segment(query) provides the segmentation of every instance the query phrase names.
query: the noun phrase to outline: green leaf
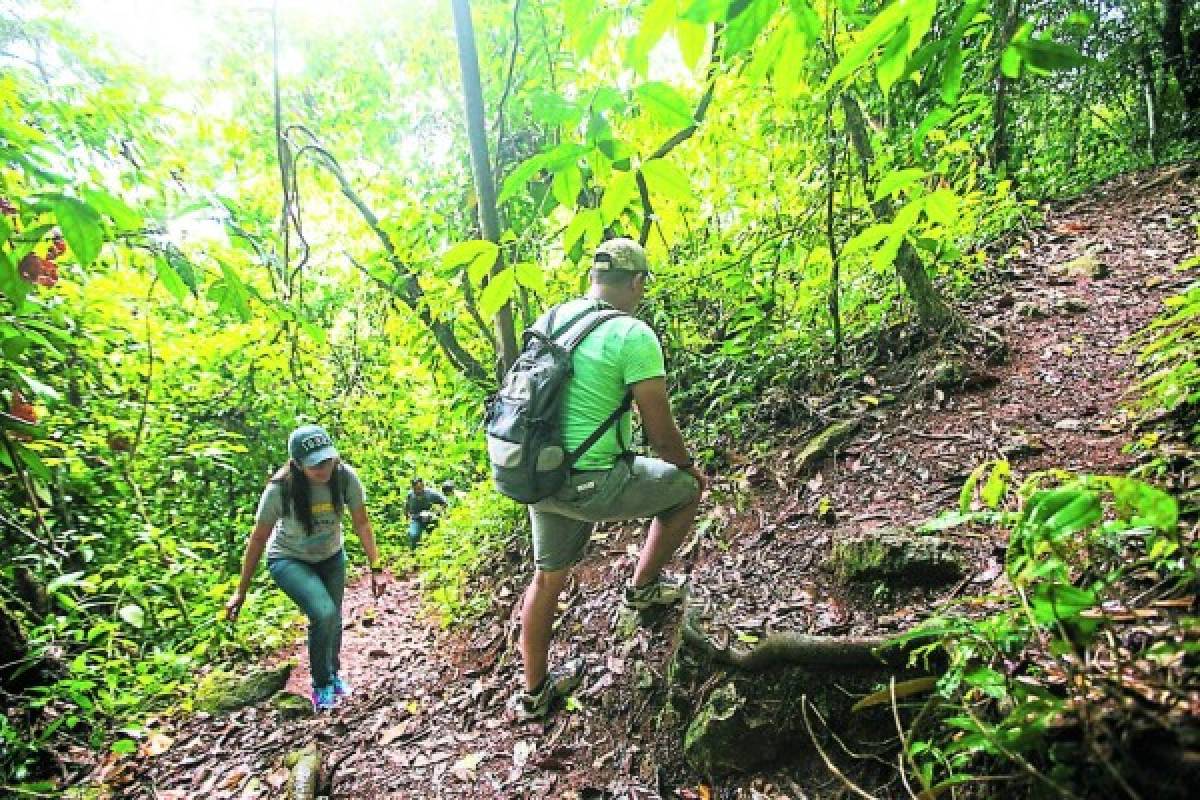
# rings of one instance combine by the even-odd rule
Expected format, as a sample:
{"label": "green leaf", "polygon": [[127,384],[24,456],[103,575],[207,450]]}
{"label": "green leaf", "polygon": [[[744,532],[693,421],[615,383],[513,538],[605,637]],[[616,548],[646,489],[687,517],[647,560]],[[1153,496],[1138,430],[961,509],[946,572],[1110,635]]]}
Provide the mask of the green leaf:
{"label": "green leaf", "polygon": [[170,266],[193,294],[198,297],[198,284],[194,267],[188,259],[175,247],[169,245],[165,254]]}
{"label": "green leaf", "polygon": [[1013,79],[1017,79],[1020,75],[1022,60],[1021,51],[1013,45],[1009,45],[1003,52],[1001,57],[1000,66],[1002,74],[1008,78]]}
{"label": "green leaf", "polygon": [[874,17],[864,30],[855,37],[854,43],[832,71],[826,83],[827,88],[849,76],[864,64],[879,46],[890,39],[907,20],[909,0],[897,0],[886,7]]}
{"label": "green leaf", "polygon": [[129,604],[120,608],[117,615],[124,621],[133,627],[139,629],[143,628],[145,621],[145,612],[141,607],[135,604]]}
{"label": "green leaf", "polygon": [[70,246],[73,255],[82,267],[90,266],[97,256],[104,242],[104,231],[100,216],[89,206],[75,198],[64,195],[43,195],[43,199],[52,208],[65,239]]}
{"label": "green leaf", "polygon": [[181,302],[186,298],[189,290],[185,282],[163,254],[159,254],[155,260],[155,268],[157,276],[169,293]]}
{"label": "green leaf", "polygon": [[1032,67],[1046,71],[1052,71],[1076,68],[1087,64],[1091,61],[1082,55],[1073,47],[1055,42],[1042,40],[1027,40],[1025,41],[1014,41],[1012,45],[1020,54],[1021,59]]}
{"label": "green leaf", "polygon": [[573,209],[578,203],[578,198],[583,186],[582,172],[576,164],[570,164],[555,174],[552,184],[552,194],[564,208]]}
{"label": "green leaf", "polygon": [[64,588],[74,586],[80,585],[83,581],[85,573],[81,570],[60,575],[50,581],[46,586],[46,592],[52,594]]}
{"label": "green leaf", "polygon": [[459,243],[450,248],[442,257],[442,266],[449,270],[456,270],[466,264],[469,278],[474,284],[479,284],[495,264],[499,253],[499,248],[495,243],[485,240],[478,239]]}
{"label": "green leaf", "polygon": [[654,159],[643,163],[640,170],[646,180],[647,186],[651,194],[659,194],[665,197],[682,202],[692,202],[695,198],[687,175],[678,167],[662,159]]}
{"label": "green leaf", "polygon": [[94,188],[84,188],[83,195],[88,204],[97,211],[110,217],[119,230],[132,231],[141,228],[144,223],[144,217],[134,210],[122,200],[102,190]]}
{"label": "green leaf", "polygon": [[808,0],[790,0],[790,6],[798,30],[803,34],[807,44],[819,41],[822,35],[822,26],[820,18]]}
{"label": "green leaf", "polygon": [[951,226],[958,220],[961,204],[960,198],[952,189],[942,188],[926,196],[924,200],[924,210],[931,221],[946,226]]}
{"label": "green leaf", "polygon": [[1166,533],[1174,532],[1178,526],[1179,510],[1177,501],[1171,496],[1160,490],[1140,481],[1122,478],[1114,480],[1113,491],[1122,515],[1128,517],[1135,526],[1149,526]]}
{"label": "green leaf", "polygon": [[545,91],[539,91],[533,95],[530,101],[530,114],[536,120],[552,127],[574,122],[582,118],[582,109],[556,93]]}
{"label": "green leaf", "polygon": [[515,265],[514,272],[517,283],[537,293],[544,293],[546,286],[545,272],[539,264],[532,262],[522,262]]}
{"label": "green leaf", "polygon": [[963,54],[960,46],[956,43],[948,50],[942,72],[941,98],[944,103],[951,106],[955,104],[960,92],[963,73]]}
{"label": "green leaf", "polygon": [[507,267],[491,277],[479,297],[479,312],[486,320],[494,317],[504,305],[510,301],[516,284],[516,277],[515,270],[511,267]]}
{"label": "green leaf", "polygon": [[904,73],[908,58],[907,43],[907,22],[897,32],[886,47],[883,56],[876,67],[876,79],[885,97],[889,93],[891,88],[900,80]]}
{"label": "green leaf", "polygon": [[129,755],[137,752],[137,743],[130,739],[122,739],[113,743],[111,747],[112,753],[119,755]]}
{"label": "green leaf", "polygon": [[1097,599],[1094,592],[1077,588],[1068,584],[1043,582],[1035,585],[1030,599],[1035,618],[1039,623],[1046,624],[1059,620],[1069,620],[1075,618],[1083,611],[1096,605]]}
{"label": "green leaf", "polygon": [[753,44],[779,7],[778,0],[733,0],[729,5],[724,36],[726,55],[733,56],[747,49]]}
{"label": "green leaf", "polygon": [[653,0],[643,13],[639,31],[630,44],[629,61],[638,72],[643,75],[647,72],[649,54],[658,43],[675,18],[676,10],[676,0]]}
{"label": "green leaf", "polygon": [[618,172],[605,190],[600,205],[600,215],[603,224],[607,226],[620,217],[623,212],[629,207],[630,203],[637,193],[636,176],[630,172]]}
{"label": "green leaf", "polygon": [[709,34],[707,26],[699,25],[686,20],[679,20],[675,27],[675,35],[685,65],[693,70],[697,68],[707,49]]}
{"label": "green leaf", "polygon": [[842,256],[845,257],[877,245],[892,233],[892,225],[884,223],[875,223],[863,230],[847,242],[842,251]]}
{"label": "green leaf", "polygon": [[681,17],[694,23],[705,25],[725,18],[727,10],[730,5],[730,0],[694,0],[681,16]]}
{"label": "green leaf", "polygon": [[636,93],[642,105],[653,117],[666,125],[676,127],[688,127],[695,124],[691,108],[681,95],[673,88],[661,82],[649,82],[637,87]]}
{"label": "green leaf", "polygon": [[914,151],[919,151],[930,131],[938,127],[945,122],[953,117],[953,111],[946,107],[940,106],[929,113],[916,129],[913,136],[913,143]]}
{"label": "green leaf", "polygon": [[569,252],[582,240],[587,245],[598,243],[603,233],[603,225],[599,209],[584,209],[577,213],[564,232],[563,237],[563,248],[565,252]]}
{"label": "green leaf", "polygon": [[907,168],[909,169],[894,170],[883,177],[877,186],[874,195],[874,200],[878,201],[882,198],[893,194],[897,191],[908,187],[924,179],[927,174],[924,170],[917,168]]}

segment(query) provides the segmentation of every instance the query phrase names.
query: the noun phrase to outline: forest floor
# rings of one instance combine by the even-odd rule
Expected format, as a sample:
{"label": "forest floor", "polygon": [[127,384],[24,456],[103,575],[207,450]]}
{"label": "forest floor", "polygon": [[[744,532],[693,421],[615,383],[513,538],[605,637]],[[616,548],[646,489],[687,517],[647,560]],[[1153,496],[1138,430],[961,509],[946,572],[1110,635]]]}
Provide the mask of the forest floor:
{"label": "forest floor", "polygon": [[[1182,287],[1186,277],[1170,269],[1196,252],[1192,217],[1200,208],[1200,188],[1193,170],[1142,173],[1113,180],[1080,199],[1044,208],[1044,224],[989,266],[988,279],[965,305],[972,321],[1003,333],[1010,357],[965,391],[941,390],[920,378],[923,355],[878,367],[848,396],[797,399],[811,408],[837,408],[861,419],[860,431],[815,471],[797,472],[796,459],[814,428],[780,430],[773,440],[740,455],[727,454],[732,466],[716,479],[701,512],[705,521],[676,566],[689,573],[694,602],[705,608],[707,630],[748,636],[782,628],[834,634],[896,632],[964,595],[1004,588],[999,543],[977,533],[950,531],[972,555],[966,579],[938,590],[848,591],[822,567],[835,540],[847,534],[920,522],[953,507],[965,477],[984,460],[1007,457],[1016,480],[1052,466],[1092,473],[1123,473],[1133,464],[1123,448],[1133,437],[1126,393],[1134,381],[1134,350],[1121,346],[1159,311],[1163,296]],[[314,741],[323,755],[322,794],[335,798],[654,797],[790,798],[840,796],[838,780],[795,759],[767,773],[712,782],[688,769],[673,743],[662,741],[654,726],[679,613],[624,638],[615,634],[621,586],[629,575],[644,531],[638,526],[611,526],[596,532],[591,552],[567,587],[551,660],[584,656],[590,669],[574,703],[543,724],[514,725],[503,711],[520,678],[512,613],[530,571],[525,561],[488,579],[494,612],[466,629],[442,630],[420,612],[418,579],[396,579],[377,603],[362,580],[348,588],[343,659],[356,694],[331,714],[286,722],[266,708],[250,708],[222,717],[163,718],[157,725],[157,753],[110,761],[101,773],[113,797],[246,798],[282,796],[287,775],[284,755]],[[299,660],[289,686],[304,695],[308,679],[302,642],[282,657]]]}

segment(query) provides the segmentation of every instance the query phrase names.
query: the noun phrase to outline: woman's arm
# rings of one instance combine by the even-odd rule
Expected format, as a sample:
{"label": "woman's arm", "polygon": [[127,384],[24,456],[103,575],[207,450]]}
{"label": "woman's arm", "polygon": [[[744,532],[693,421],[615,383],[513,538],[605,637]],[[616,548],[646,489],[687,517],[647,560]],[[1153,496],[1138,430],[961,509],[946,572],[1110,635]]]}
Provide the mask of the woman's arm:
{"label": "woman's arm", "polygon": [[379,553],[374,539],[373,532],[365,504],[351,510],[351,514],[355,532],[361,541],[368,560],[373,595],[377,598],[383,593],[383,583],[376,583],[376,575],[381,569]]}
{"label": "woman's arm", "polygon": [[260,561],[267,542],[274,527],[274,523],[262,522],[256,524],[247,543],[238,586],[233,596],[226,606],[228,620],[236,621]]}
{"label": "woman's arm", "polygon": [[374,569],[379,565],[379,556],[366,506],[362,505],[356,509],[352,509],[351,515],[355,533],[360,538],[370,566]]}

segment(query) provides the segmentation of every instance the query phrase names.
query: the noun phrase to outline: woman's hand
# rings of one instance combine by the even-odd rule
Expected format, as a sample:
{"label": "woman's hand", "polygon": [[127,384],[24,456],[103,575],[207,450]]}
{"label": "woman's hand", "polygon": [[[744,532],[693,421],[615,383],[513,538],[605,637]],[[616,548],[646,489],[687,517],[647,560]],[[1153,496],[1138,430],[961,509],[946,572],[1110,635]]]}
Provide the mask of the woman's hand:
{"label": "woman's hand", "polygon": [[372,593],[374,598],[378,599],[385,593],[387,573],[381,569],[377,570],[372,569],[370,573],[370,577]]}
{"label": "woman's hand", "polygon": [[236,622],[242,607],[245,601],[245,593],[239,590],[230,598],[225,607],[227,620],[231,622]]}

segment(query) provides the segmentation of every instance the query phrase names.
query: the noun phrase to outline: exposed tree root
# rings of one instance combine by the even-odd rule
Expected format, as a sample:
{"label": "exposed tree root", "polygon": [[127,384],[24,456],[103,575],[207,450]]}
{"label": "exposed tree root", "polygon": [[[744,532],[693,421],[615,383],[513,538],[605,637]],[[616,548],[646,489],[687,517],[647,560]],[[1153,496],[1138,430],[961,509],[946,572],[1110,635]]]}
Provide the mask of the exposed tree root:
{"label": "exposed tree root", "polygon": [[748,650],[717,645],[702,631],[698,611],[691,610],[684,613],[681,629],[682,639],[687,645],[713,661],[747,671],[756,671],[783,664],[819,666],[884,666],[901,669],[906,665],[909,653],[917,644],[911,640],[895,646],[888,645],[892,637],[824,637],[790,631],[771,633]]}

